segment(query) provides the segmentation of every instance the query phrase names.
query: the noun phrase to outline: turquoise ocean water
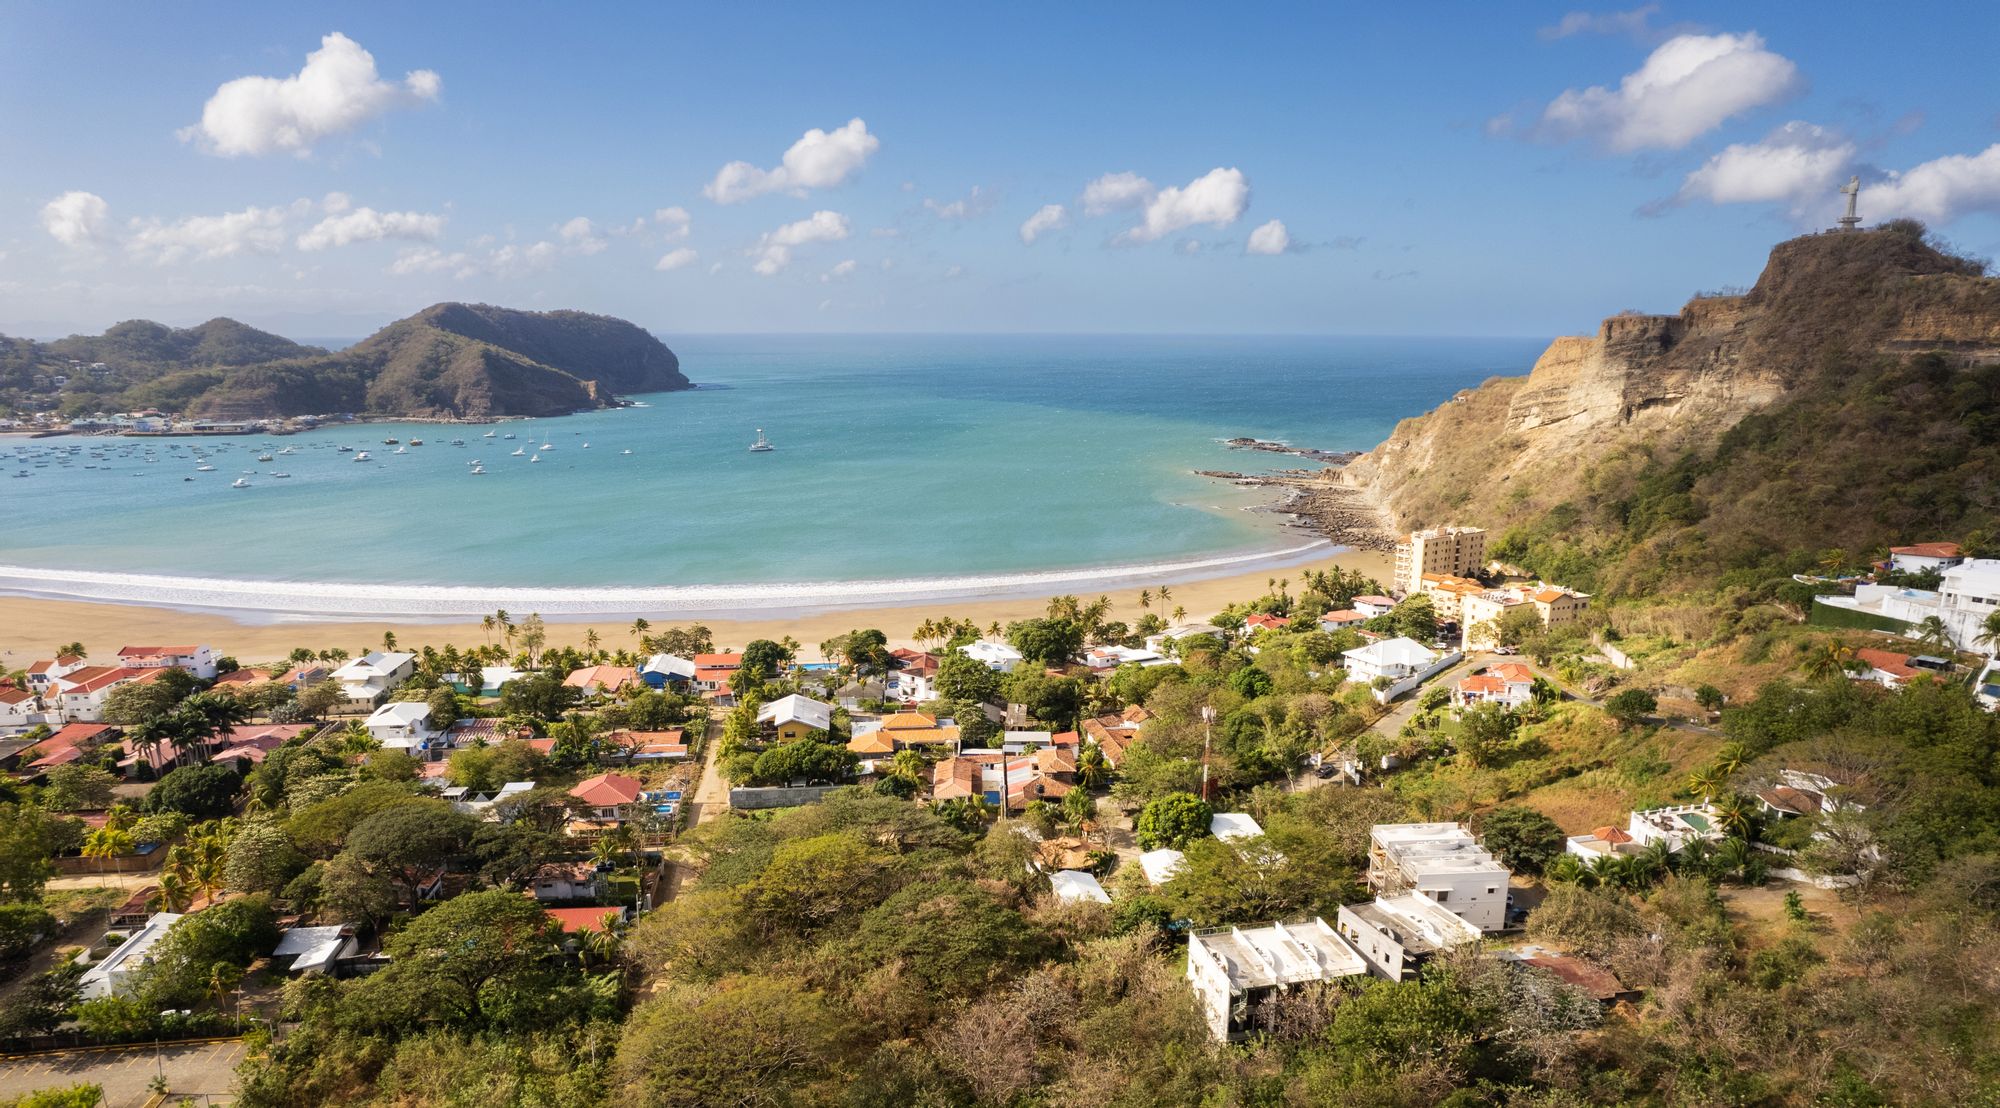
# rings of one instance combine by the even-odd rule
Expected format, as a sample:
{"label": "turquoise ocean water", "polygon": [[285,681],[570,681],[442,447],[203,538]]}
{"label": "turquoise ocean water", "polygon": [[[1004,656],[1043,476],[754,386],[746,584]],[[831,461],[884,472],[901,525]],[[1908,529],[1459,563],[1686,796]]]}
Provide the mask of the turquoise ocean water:
{"label": "turquoise ocean water", "polygon": [[[489,426],[353,425],[273,438],[0,440],[0,563],[18,567],[304,582],[392,583],[427,586],[685,586],[961,577],[1155,562],[1298,545],[1242,491],[1192,474],[1195,469],[1270,470],[1298,460],[1226,449],[1216,440],[1243,435],[1329,449],[1368,449],[1396,423],[1495,373],[1525,373],[1542,343],[1524,339],[1046,336],[667,336],[699,391],[637,397],[646,406]],[[761,455],[745,449],[761,426],[777,448]],[[426,440],[400,456],[383,438]],[[373,461],[357,464],[338,445],[370,451]],[[260,463],[256,455],[286,447],[295,452]],[[198,449],[216,469],[196,472]]]}

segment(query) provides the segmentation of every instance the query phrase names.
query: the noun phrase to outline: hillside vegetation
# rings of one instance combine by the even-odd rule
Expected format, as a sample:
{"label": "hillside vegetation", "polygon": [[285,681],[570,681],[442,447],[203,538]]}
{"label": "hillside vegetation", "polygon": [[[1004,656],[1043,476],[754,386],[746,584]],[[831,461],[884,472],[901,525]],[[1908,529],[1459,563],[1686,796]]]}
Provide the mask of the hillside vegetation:
{"label": "hillside vegetation", "polygon": [[1925,239],[1921,226],[1903,221],[1864,233],[1815,235],[1778,245],[1756,287],[1744,296],[1697,298],[1677,317],[1623,315],[1607,319],[1595,339],[1558,339],[1527,378],[1495,379],[1398,428],[1391,440],[1354,464],[1344,478],[1378,492],[1398,526],[1451,522],[1484,526],[1503,536],[1495,553],[1544,575],[1613,596],[1640,595],[1730,576],[1747,585],[1805,568],[1831,547],[1858,553],[1928,537],[1985,542],[2000,496],[1993,483],[2000,447],[2000,282],[1980,275],[1984,263],[1956,257]]}
{"label": "hillside vegetation", "polygon": [[[421,418],[483,418],[506,415],[553,415],[606,406],[619,394],[690,388],[673,352],[646,331],[624,320],[575,311],[527,312],[484,305],[443,303],[391,324],[352,348],[331,354],[223,318],[183,330],[141,320],[118,324],[99,336],[76,336],[47,343],[0,337],[0,391],[25,404],[36,374],[65,374],[73,378],[61,394],[61,407],[70,414],[151,408],[213,418],[254,418],[334,412]],[[102,373],[73,370],[70,361],[106,364]]]}

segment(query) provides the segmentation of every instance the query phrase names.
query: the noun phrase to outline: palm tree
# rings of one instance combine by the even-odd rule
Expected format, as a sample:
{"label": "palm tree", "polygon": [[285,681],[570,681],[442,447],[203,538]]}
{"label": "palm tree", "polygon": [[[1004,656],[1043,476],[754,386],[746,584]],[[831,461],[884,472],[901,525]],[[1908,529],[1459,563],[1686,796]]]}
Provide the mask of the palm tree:
{"label": "palm tree", "polygon": [[1725,743],[1718,751],[1714,763],[1715,770],[1724,777],[1732,775],[1739,771],[1745,763],[1748,754],[1740,743]]}
{"label": "palm tree", "polygon": [[1718,877],[1740,872],[1750,860],[1750,848],[1744,839],[1732,837],[1724,841],[1714,852],[1711,863]]}
{"label": "palm tree", "polygon": [[1686,784],[1686,791],[1692,796],[1704,798],[1714,796],[1720,791],[1725,775],[1720,772],[1718,767],[1712,766],[1690,772]]}
{"label": "palm tree", "polygon": [[1670,843],[1663,839],[1656,840],[1630,859],[1629,866],[1638,883],[1650,885],[1671,871],[1675,855]]}
{"label": "palm tree", "polygon": [[1731,795],[1714,801],[1711,806],[1718,823],[1733,834],[1746,838],[1751,816],[1749,805],[1740,797]]}
{"label": "palm tree", "polygon": [[1825,570],[1825,575],[1829,577],[1837,577],[1841,569],[1846,563],[1848,559],[1847,552],[1839,548],[1832,548],[1823,553],[1820,563],[1820,567]]}
{"label": "palm tree", "polygon": [[84,858],[93,858],[100,861],[100,872],[102,872],[102,862],[106,859],[131,853],[136,847],[136,843],[130,831],[106,825],[92,832],[86,839],[80,853]]}
{"label": "palm tree", "polygon": [[1983,645],[1988,649],[1990,658],[2000,653],[2000,609],[1988,615],[1982,622],[1978,632],[1973,639],[1974,645]]}
{"label": "palm tree", "polygon": [[396,650],[397,638],[393,630],[384,631],[382,641],[384,652],[392,652]]}
{"label": "palm tree", "polygon": [[87,658],[87,651],[82,641],[73,641],[58,648],[58,655],[74,656],[79,659]]}
{"label": "palm tree", "polygon": [[490,643],[490,637],[495,625],[495,619],[491,614],[482,617],[481,624],[483,630]]}
{"label": "palm tree", "polygon": [[888,772],[892,776],[903,778],[912,782],[921,784],[925,765],[922,755],[914,749],[905,749],[896,752],[891,758]]}
{"label": "palm tree", "polygon": [[1848,662],[1854,657],[1855,650],[1838,639],[1827,639],[1808,650],[1805,663],[1806,674],[1813,680],[1822,680],[1845,673]]}
{"label": "palm tree", "polygon": [[1582,884],[1591,877],[1580,856],[1566,851],[1551,861],[1544,869],[1544,878],[1550,881],[1577,884]]}
{"label": "palm tree", "polygon": [[1152,599],[1151,590],[1142,588],[1138,596],[1138,603],[1142,610],[1149,610]]}
{"label": "palm tree", "polygon": [[1915,628],[1917,643],[1931,652],[1940,655],[1951,656],[1956,654],[1956,643],[1948,626],[1939,616],[1928,616],[1918,623]]}
{"label": "palm tree", "polygon": [[1173,610],[1171,614],[1174,622],[1179,623],[1183,622],[1186,616],[1186,609],[1182,606],[1177,605]]}
{"label": "palm tree", "polygon": [[632,635],[643,645],[644,638],[650,627],[650,622],[643,618],[636,618],[631,626]]}
{"label": "palm tree", "polygon": [[1592,884],[1612,888],[1624,888],[1629,876],[1625,858],[1614,854],[1607,854],[1594,859],[1589,868]]}
{"label": "palm tree", "polygon": [[159,877],[156,891],[148,902],[149,909],[174,913],[184,912],[193,900],[192,892],[185,877],[177,871],[165,870]]}
{"label": "palm tree", "polygon": [[595,628],[589,628],[584,635],[585,649],[595,656],[601,640]]}

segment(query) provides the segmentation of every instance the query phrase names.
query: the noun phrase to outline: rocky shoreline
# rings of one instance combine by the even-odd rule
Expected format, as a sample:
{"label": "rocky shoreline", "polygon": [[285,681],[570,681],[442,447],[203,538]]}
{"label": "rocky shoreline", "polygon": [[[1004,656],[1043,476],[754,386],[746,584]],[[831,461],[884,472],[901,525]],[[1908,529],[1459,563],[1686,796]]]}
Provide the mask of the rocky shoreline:
{"label": "rocky shoreline", "polygon": [[1256,510],[1280,513],[1290,517],[1291,525],[1353,549],[1383,551],[1392,550],[1395,541],[1384,512],[1367,491],[1334,483],[1334,468],[1314,470],[1289,470],[1266,474],[1200,470],[1197,475],[1248,488],[1267,488],[1282,491],[1279,499]]}
{"label": "rocky shoreline", "polygon": [[1338,464],[1343,464],[1360,455],[1355,451],[1329,451],[1312,448],[1296,447],[1286,443],[1272,440],[1263,440],[1247,437],[1238,437],[1224,440],[1225,445],[1232,449],[1243,449],[1294,456],[1316,461]]}

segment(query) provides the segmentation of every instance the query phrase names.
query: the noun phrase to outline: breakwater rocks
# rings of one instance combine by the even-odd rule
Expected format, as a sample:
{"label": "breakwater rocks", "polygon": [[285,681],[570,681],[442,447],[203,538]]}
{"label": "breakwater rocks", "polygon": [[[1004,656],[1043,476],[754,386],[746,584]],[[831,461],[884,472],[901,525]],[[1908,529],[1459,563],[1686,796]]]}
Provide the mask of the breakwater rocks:
{"label": "breakwater rocks", "polygon": [[1328,451],[1311,448],[1298,447],[1282,442],[1244,437],[1223,440],[1225,445],[1232,449],[1243,449],[1301,457],[1311,460],[1339,464],[1343,464],[1357,456],[1361,452],[1351,451]]}
{"label": "breakwater rocks", "polygon": [[1197,471],[1198,475],[1246,487],[1280,489],[1282,497],[1261,509],[1289,515],[1294,525],[1348,547],[1372,550],[1393,550],[1394,539],[1387,519],[1368,491],[1333,483],[1334,469],[1284,471],[1267,474],[1247,474],[1229,471]]}

